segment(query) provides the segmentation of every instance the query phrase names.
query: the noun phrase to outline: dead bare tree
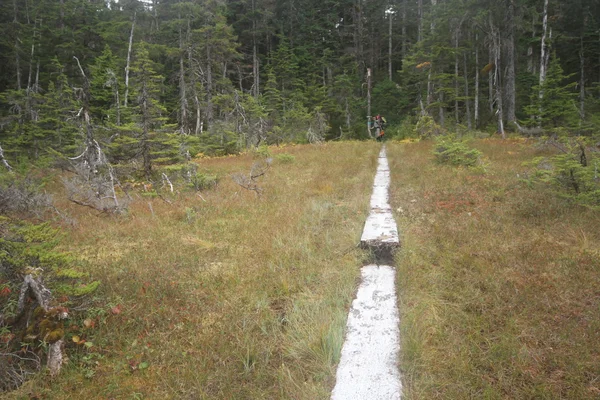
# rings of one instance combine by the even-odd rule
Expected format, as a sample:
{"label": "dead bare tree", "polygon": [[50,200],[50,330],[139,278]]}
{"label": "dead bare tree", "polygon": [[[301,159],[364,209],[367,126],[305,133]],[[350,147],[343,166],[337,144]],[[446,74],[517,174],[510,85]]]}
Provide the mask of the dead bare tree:
{"label": "dead bare tree", "polygon": [[[55,320],[62,320],[68,318],[67,308],[60,307],[52,308],[50,304],[52,297],[50,290],[45,286],[40,275],[36,274],[25,274],[18,299],[16,316],[11,319],[10,325],[19,325],[28,326],[33,323],[31,319],[36,317],[37,311],[32,311],[38,307],[43,310],[44,317],[52,315]],[[0,391],[13,390],[22,385],[29,376],[38,372],[41,368],[41,361],[39,356],[26,347],[18,352],[5,351],[0,353]],[[64,331],[60,330],[59,336],[52,339],[48,346],[46,365],[51,376],[55,376],[59,374],[65,358],[64,353]],[[6,323],[4,319],[0,314],[0,327]],[[46,341],[45,337],[40,339]]]}
{"label": "dead bare tree", "polygon": [[89,98],[89,81],[78,59],[75,57],[84,81],[83,88],[79,89],[80,99],[83,105],[77,115],[81,121],[81,129],[85,131],[85,148],[81,154],[75,157],[69,157],[68,159],[75,173],[74,177],[63,180],[68,193],[69,200],[76,204],[94,209],[103,212],[109,213],[122,212],[126,207],[116,194],[115,186],[120,186],[113,168],[107,159],[100,145],[94,138],[93,128],[88,110]]}
{"label": "dead bare tree", "polygon": [[7,161],[4,156],[4,152],[1,146],[0,147],[0,162],[5,166],[8,171],[12,171],[12,168]]}
{"label": "dead bare tree", "polygon": [[265,175],[269,169],[272,163],[272,158],[266,158],[261,160],[254,162],[250,170],[249,174],[238,173],[232,174],[232,180],[236,183],[243,188],[247,190],[253,191],[259,196],[262,194],[263,190],[258,184],[257,179]]}
{"label": "dead bare tree", "polygon": [[19,352],[21,353],[0,352],[0,392],[14,390],[21,386],[28,378],[38,372],[41,368],[41,361],[38,355],[31,351]]}

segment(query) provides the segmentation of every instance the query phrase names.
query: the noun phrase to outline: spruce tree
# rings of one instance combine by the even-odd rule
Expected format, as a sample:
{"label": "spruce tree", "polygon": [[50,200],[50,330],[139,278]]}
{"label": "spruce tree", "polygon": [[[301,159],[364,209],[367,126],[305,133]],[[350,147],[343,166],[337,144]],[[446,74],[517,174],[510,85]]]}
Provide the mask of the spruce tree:
{"label": "spruce tree", "polygon": [[530,126],[539,126],[545,128],[556,128],[561,127],[569,129],[577,126],[578,120],[577,107],[575,103],[577,94],[574,90],[576,82],[564,83],[573,78],[565,75],[561,66],[559,58],[554,54],[550,61],[547,72],[546,78],[542,84],[534,86],[530,104],[526,108],[526,112],[532,116],[527,123]]}

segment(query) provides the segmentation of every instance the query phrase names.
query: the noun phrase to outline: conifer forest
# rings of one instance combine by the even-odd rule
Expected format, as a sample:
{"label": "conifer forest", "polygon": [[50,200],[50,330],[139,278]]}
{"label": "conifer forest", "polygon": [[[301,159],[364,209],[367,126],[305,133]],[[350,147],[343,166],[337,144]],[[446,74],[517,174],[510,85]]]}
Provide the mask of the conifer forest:
{"label": "conifer forest", "polygon": [[600,125],[600,2],[593,0],[556,1],[552,0],[415,0],[334,0],[153,1],[6,0],[1,4],[0,144],[7,162],[42,162],[57,152],[68,157],[78,156],[91,139],[99,145],[111,163],[118,164],[138,160],[141,173],[150,174],[154,165],[168,164],[198,154],[230,154],[260,144],[368,137],[367,115],[383,114],[388,120],[391,135],[404,136],[408,127],[425,117],[440,127],[488,130],[502,135],[510,131],[528,135],[555,128],[573,134],[591,134]]}

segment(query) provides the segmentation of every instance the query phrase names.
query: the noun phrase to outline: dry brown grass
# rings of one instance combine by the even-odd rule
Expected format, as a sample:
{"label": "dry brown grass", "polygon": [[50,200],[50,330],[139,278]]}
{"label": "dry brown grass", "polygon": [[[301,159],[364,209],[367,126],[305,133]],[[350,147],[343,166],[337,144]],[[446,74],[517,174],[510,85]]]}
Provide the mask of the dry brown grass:
{"label": "dry brown grass", "polygon": [[102,280],[101,299],[104,303],[87,312],[98,323],[92,328],[75,327],[67,336],[77,332],[95,345],[89,349],[69,343],[72,359],[59,379],[49,382],[41,376],[8,396],[16,399],[30,394],[53,399],[132,398],[155,399],[177,398],[198,399],[328,399],[341,346],[347,310],[355,291],[363,252],[356,247],[366,216],[379,145],[353,142],[310,146],[297,146],[271,150],[295,155],[294,163],[275,162],[260,183],[265,191],[260,197],[236,185],[227,174],[249,171],[253,156],[199,160],[200,171],[212,171],[222,177],[216,189],[203,192],[201,197],[183,193],[176,196],[173,206],[153,198],[151,214],[147,198],[135,199],[127,216],[115,218],[104,217],[65,205],[80,223],[69,228],[69,241],[63,247],[78,254],[95,278]]}
{"label": "dry brown grass", "polygon": [[402,338],[402,364],[407,399],[516,399],[541,398],[596,399],[600,397],[600,250],[600,216],[598,212],[570,204],[549,191],[529,189],[518,180],[524,169],[520,164],[536,155],[534,147],[520,140],[483,140],[473,144],[487,156],[488,165],[485,172],[434,165],[430,142],[388,145],[392,179],[392,202],[403,239],[403,248],[397,258]]}

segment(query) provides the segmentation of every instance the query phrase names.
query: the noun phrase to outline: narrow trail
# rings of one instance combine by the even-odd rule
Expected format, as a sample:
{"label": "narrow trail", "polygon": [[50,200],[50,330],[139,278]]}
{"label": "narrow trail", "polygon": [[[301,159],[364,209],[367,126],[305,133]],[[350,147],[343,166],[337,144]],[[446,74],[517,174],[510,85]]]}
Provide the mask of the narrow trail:
{"label": "narrow trail", "polygon": [[379,155],[379,161],[370,204],[371,209],[361,237],[361,244],[372,250],[376,260],[376,264],[364,266],[361,270],[362,279],[348,316],[346,337],[336,375],[336,383],[331,396],[331,400],[397,400],[401,398],[402,387],[397,362],[399,351],[399,317],[395,287],[395,270],[392,264],[392,250],[400,244],[398,232],[389,202],[390,173],[384,144]]}

